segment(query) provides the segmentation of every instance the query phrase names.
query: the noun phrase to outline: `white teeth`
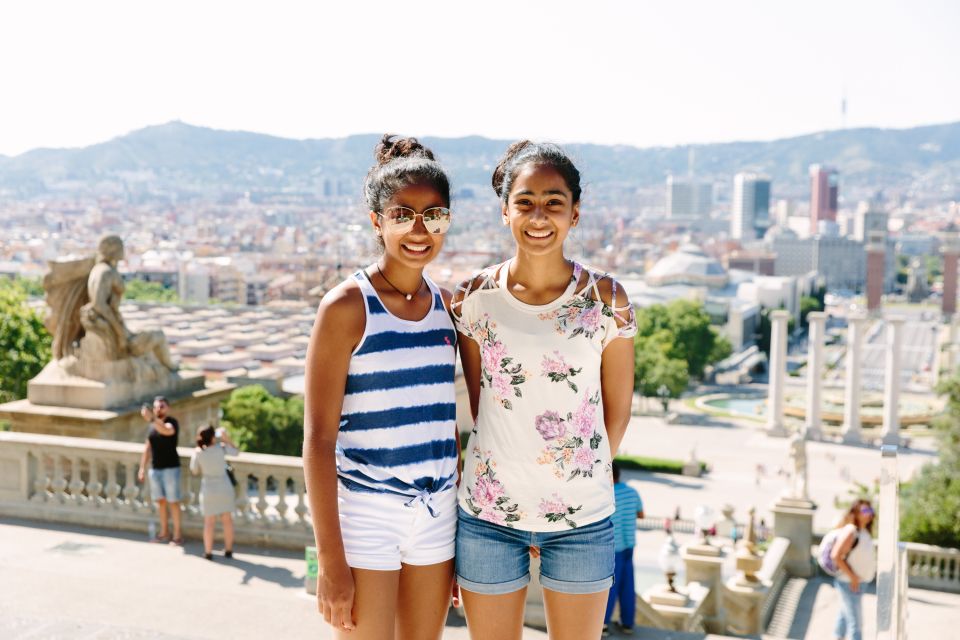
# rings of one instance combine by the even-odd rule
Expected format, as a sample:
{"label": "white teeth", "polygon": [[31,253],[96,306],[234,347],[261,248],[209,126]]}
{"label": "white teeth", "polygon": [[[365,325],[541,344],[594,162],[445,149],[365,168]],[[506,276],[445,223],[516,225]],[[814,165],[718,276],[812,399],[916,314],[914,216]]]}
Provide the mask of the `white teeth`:
{"label": "white teeth", "polygon": [[536,238],[545,238],[552,235],[552,231],[547,230],[543,231],[539,231],[537,232],[528,230],[526,233],[530,236]]}
{"label": "white teeth", "polygon": [[421,252],[425,251],[429,249],[429,245],[421,245],[405,244],[404,246],[409,250],[416,252]]}

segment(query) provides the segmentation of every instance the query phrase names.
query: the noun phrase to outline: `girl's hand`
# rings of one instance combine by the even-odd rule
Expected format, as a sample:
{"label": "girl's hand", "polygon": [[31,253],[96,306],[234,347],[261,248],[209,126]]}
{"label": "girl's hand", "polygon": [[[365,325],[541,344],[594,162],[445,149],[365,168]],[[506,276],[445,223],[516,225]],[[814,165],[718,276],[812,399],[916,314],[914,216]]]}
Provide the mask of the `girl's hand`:
{"label": "girl's hand", "polygon": [[455,573],[452,580],[451,589],[451,597],[452,603],[454,608],[459,608],[461,605],[460,594],[460,590]]}
{"label": "girl's hand", "polygon": [[533,558],[539,558],[540,556],[540,548],[535,546],[530,546],[529,549],[530,556]]}
{"label": "girl's hand", "polygon": [[355,587],[351,571],[345,561],[324,563],[318,576],[317,591],[317,598],[318,610],[323,616],[325,621],[334,628],[350,632],[355,628],[352,616],[352,609],[354,601]]}
{"label": "girl's hand", "polygon": [[858,593],[859,591],[860,581],[857,575],[853,575],[850,582],[851,591],[854,593]]}

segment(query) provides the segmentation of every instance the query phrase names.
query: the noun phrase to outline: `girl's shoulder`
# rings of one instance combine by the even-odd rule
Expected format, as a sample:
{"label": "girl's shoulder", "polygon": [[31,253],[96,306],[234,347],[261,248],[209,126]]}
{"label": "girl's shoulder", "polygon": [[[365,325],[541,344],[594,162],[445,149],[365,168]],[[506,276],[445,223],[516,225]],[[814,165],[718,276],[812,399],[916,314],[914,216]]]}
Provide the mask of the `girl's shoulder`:
{"label": "girl's shoulder", "polygon": [[464,303],[478,293],[485,291],[492,291],[499,287],[497,275],[499,270],[505,263],[501,263],[488,266],[462,282],[457,286],[452,294],[450,305],[451,310],[458,318],[462,313]]}

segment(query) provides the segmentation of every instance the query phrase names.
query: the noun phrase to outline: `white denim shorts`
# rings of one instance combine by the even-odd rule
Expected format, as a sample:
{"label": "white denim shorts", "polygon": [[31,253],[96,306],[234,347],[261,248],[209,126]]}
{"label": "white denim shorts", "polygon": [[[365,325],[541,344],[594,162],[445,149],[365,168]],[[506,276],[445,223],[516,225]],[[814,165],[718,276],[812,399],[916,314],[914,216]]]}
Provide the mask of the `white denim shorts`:
{"label": "white denim shorts", "polygon": [[401,564],[416,565],[429,565],[444,562],[454,557],[457,520],[457,492],[455,487],[427,496],[413,498],[394,494],[349,490],[340,484],[338,494],[339,519],[347,563],[352,568],[375,570],[400,570]]}

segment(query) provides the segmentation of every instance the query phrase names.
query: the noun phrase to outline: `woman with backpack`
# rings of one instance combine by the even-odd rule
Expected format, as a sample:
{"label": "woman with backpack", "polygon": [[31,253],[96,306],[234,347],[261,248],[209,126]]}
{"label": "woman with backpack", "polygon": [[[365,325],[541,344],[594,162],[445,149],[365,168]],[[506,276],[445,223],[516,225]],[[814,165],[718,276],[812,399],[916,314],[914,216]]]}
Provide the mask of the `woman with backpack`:
{"label": "woman with backpack", "polygon": [[867,583],[873,580],[876,570],[871,532],[875,514],[869,500],[857,499],[850,507],[837,530],[830,555],[833,566],[837,568],[835,584],[840,597],[840,607],[835,628],[835,635],[838,640],[843,640],[848,637],[852,640],[861,640],[862,598],[861,583]]}

